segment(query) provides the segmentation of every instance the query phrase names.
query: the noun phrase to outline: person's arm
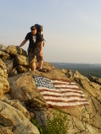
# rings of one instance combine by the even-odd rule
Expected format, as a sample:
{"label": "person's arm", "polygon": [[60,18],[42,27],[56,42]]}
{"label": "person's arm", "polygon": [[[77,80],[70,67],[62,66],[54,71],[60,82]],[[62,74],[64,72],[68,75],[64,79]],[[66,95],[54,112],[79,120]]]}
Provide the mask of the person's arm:
{"label": "person's arm", "polygon": [[20,47],[22,47],[27,41],[25,38],[19,46]]}

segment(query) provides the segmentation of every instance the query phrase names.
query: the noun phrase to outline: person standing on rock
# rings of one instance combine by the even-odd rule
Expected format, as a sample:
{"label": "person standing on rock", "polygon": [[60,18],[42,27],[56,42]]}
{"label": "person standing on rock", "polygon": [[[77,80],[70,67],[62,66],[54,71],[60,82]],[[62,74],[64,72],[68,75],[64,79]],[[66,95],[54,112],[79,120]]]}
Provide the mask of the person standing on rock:
{"label": "person standing on rock", "polygon": [[43,37],[39,32],[38,34],[37,29],[35,25],[30,28],[31,30],[31,32],[27,33],[26,37],[25,38],[22,43],[21,43],[19,47],[21,47],[29,40],[28,54],[29,58],[29,63],[32,71],[35,71],[36,67],[36,63],[35,65],[36,61],[36,57],[37,59],[37,60],[39,63],[39,71],[42,71],[43,61],[43,56],[42,52],[43,46]]}

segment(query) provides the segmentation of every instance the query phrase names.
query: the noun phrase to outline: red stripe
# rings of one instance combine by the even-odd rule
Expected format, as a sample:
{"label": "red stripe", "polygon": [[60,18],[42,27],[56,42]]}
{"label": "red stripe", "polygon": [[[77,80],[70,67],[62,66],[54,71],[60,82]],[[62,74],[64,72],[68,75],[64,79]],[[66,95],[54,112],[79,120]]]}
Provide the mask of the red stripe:
{"label": "red stripe", "polygon": [[64,109],[75,108],[85,106],[89,106],[89,104],[82,104],[74,106],[57,106],[53,105],[55,106],[48,104],[48,108],[56,108],[56,109],[60,108]]}
{"label": "red stripe", "polygon": [[76,84],[72,84],[70,83],[71,84],[67,83],[61,83],[57,82],[59,83],[52,82],[53,85],[74,85]]}
{"label": "red stripe", "polygon": [[58,97],[64,97],[64,96],[68,98],[73,97],[86,98],[84,96],[74,95],[63,95],[65,96],[57,95],[53,95],[47,94],[43,94],[41,95],[45,96]]}
{"label": "red stripe", "polygon": [[68,103],[73,102],[88,102],[85,100],[76,100],[78,99],[66,101],[60,100],[55,100],[51,99],[53,100],[49,99],[45,99],[46,101],[47,103],[47,101],[54,102],[63,102],[67,103],[68,101]]}

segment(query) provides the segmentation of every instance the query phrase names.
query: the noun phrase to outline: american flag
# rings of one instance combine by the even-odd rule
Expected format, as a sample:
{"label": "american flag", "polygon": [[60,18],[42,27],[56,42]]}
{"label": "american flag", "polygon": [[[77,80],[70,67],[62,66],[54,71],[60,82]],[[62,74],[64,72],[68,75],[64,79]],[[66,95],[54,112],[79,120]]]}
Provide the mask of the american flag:
{"label": "american flag", "polygon": [[34,77],[34,79],[36,83],[36,85],[40,92],[43,96],[46,101],[46,102],[50,108],[51,107],[66,108],[73,107],[77,106],[88,105],[88,102],[83,93],[81,89],[74,83],[76,82],[72,82],[68,80],[52,79],[51,80],[44,77]]}

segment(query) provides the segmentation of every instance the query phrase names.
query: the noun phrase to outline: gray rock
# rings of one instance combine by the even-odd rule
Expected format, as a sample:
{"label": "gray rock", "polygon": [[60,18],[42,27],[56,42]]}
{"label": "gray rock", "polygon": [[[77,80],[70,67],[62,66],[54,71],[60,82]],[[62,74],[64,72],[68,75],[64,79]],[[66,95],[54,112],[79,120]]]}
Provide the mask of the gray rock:
{"label": "gray rock", "polygon": [[14,68],[9,72],[9,76],[14,76],[18,74],[17,70],[18,69]]}
{"label": "gray rock", "polygon": [[4,62],[6,66],[7,70],[8,75],[10,71],[11,71],[13,67],[13,60],[5,60]]}

